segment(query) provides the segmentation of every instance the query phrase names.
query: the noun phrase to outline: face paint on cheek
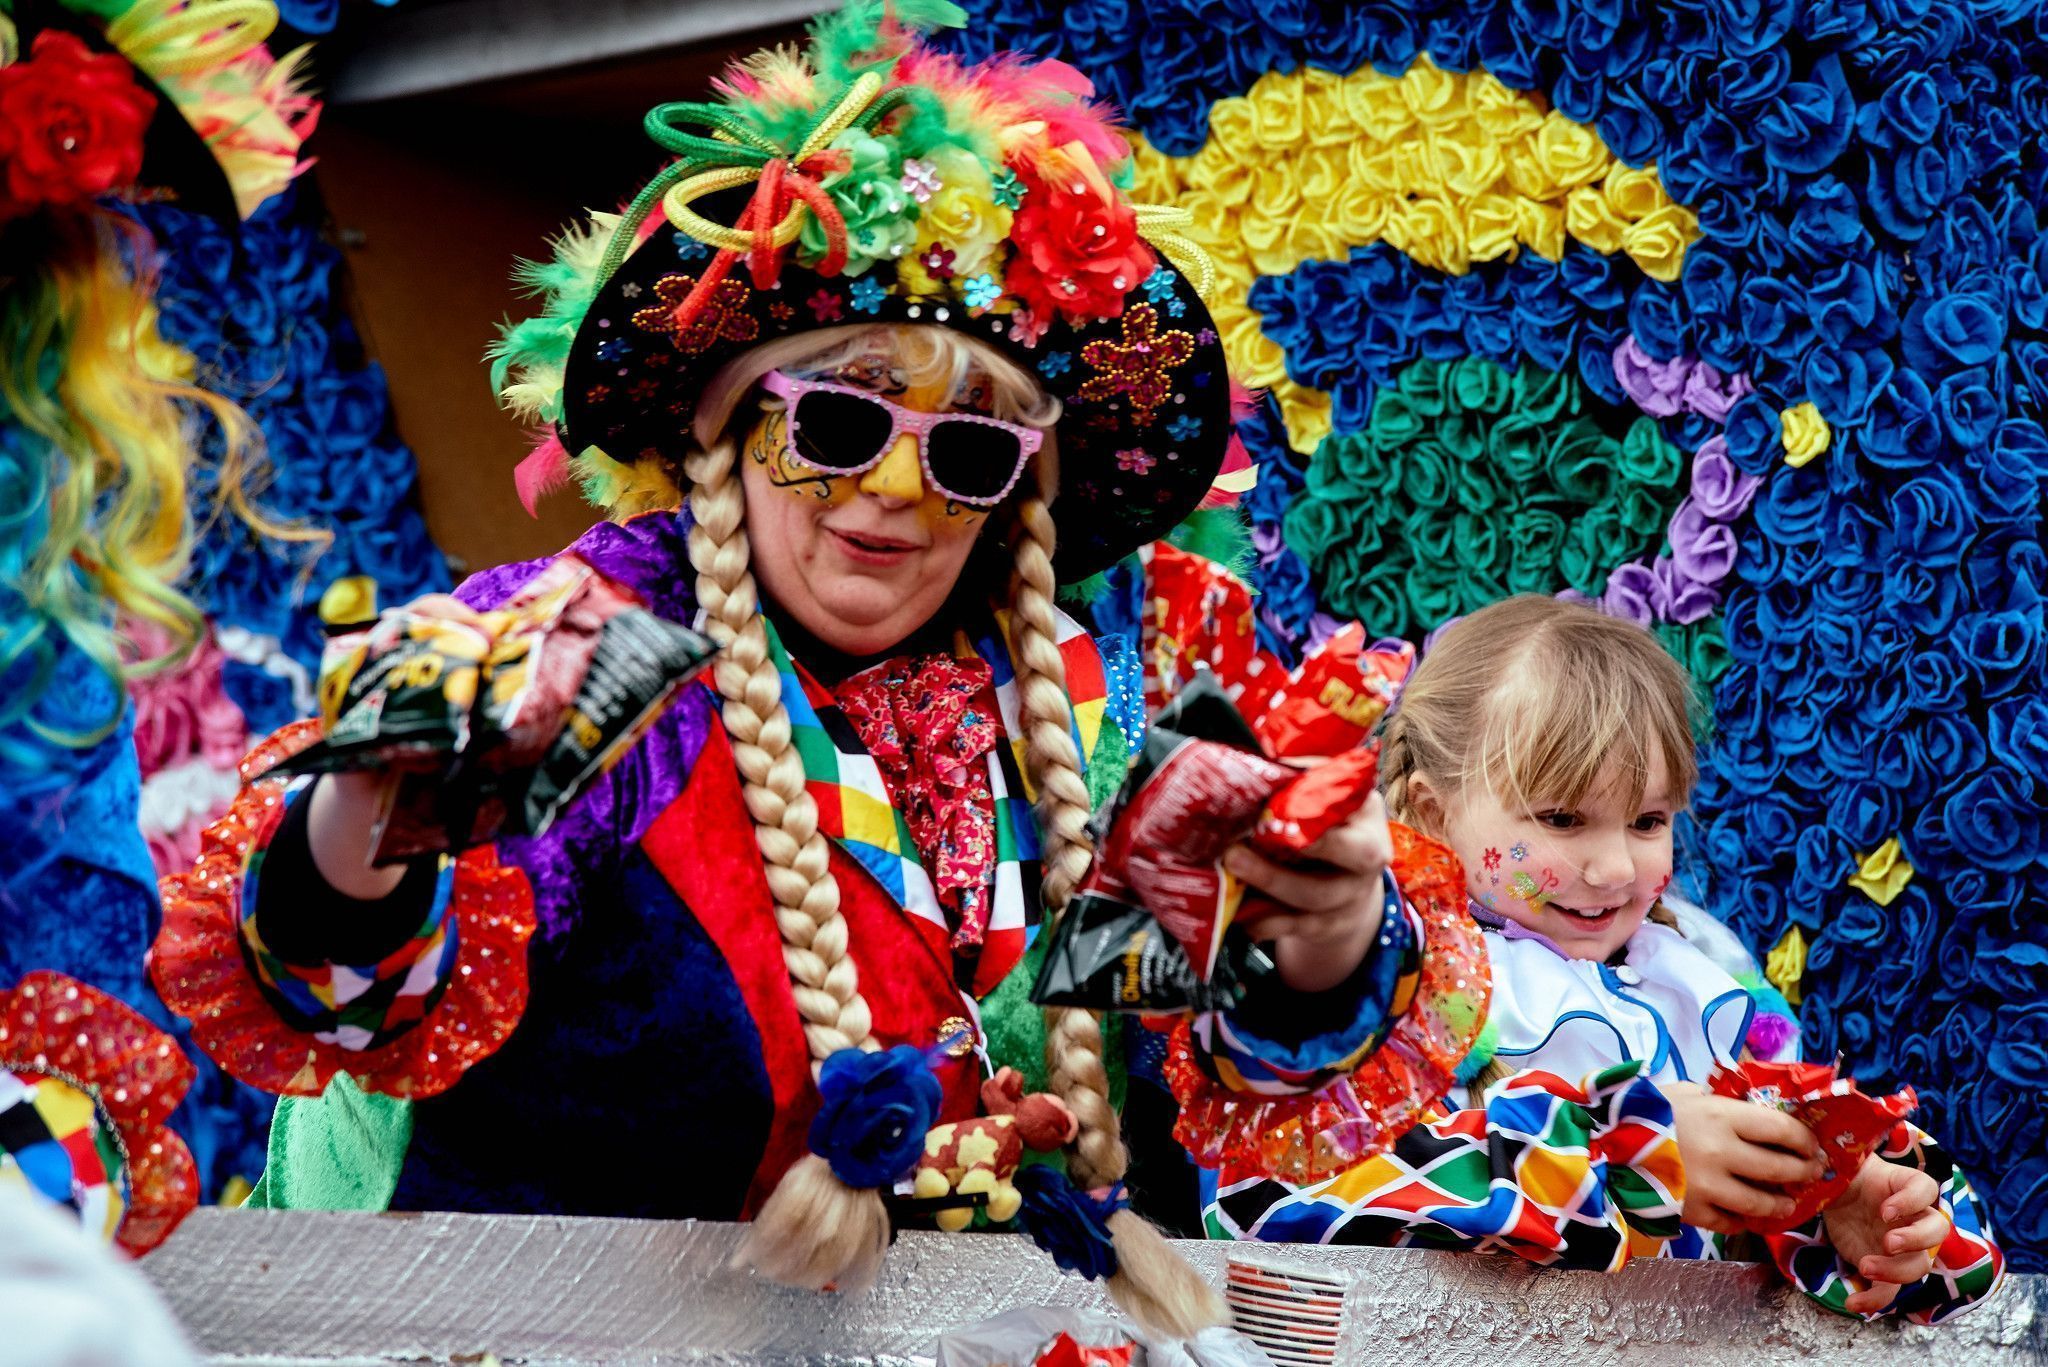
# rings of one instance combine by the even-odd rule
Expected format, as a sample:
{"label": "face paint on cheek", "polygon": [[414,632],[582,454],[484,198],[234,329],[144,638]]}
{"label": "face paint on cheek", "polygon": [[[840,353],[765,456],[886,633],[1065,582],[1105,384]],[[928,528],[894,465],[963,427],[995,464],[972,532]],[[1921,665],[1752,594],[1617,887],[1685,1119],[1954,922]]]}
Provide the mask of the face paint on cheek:
{"label": "face paint on cheek", "polygon": [[1512,860],[1516,862],[1523,862],[1527,859],[1528,848],[1525,843],[1519,842],[1512,846],[1509,853]]}
{"label": "face paint on cheek", "polygon": [[987,517],[987,510],[972,507],[958,503],[941,494],[931,493],[919,503],[918,513],[921,526],[928,532],[940,535],[949,535],[977,530]]}
{"label": "face paint on cheek", "polygon": [[1673,876],[1667,873],[1657,886],[1652,894],[1653,898],[1660,897],[1669,887],[1673,880]]}
{"label": "face paint on cheek", "polygon": [[1540,908],[1549,901],[1548,894],[1560,885],[1552,870],[1544,868],[1539,879],[1525,872],[1517,871],[1512,874],[1510,880],[1511,893],[1519,900],[1526,902],[1533,909]]}
{"label": "face paint on cheek", "polygon": [[843,502],[854,493],[855,481],[849,478],[823,474],[799,464],[790,457],[784,435],[784,414],[769,413],[750,431],[745,451],[746,457],[765,469],[772,485],[788,494],[831,503]]}

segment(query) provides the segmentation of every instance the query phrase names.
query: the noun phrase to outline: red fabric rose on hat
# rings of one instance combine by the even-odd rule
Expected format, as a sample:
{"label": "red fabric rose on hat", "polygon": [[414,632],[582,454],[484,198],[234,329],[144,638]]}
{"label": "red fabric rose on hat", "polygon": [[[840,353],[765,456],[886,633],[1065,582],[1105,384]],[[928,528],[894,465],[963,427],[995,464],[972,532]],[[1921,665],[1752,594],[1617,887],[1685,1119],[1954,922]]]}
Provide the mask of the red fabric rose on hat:
{"label": "red fabric rose on hat", "polygon": [[0,220],[44,207],[82,203],[133,181],[141,172],[144,134],[155,108],[155,98],[135,83],[131,66],[119,56],[94,53],[74,34],[48,30],[37,35],[28,60],[0,67]]}
{"label": "red fabric rose on hat", "polygon": [[1076,172],[1044,177],[1028,170],[1021,176],[1026,190],[1013,220],[1011,235],[1017,251],[1004,272],[1004,287],[1043,321],[1060,314],[1075,324],[1121,315],[1126,297],[1156,268],[1154,252],[1139,234],[1136,215],[1128,204]]}

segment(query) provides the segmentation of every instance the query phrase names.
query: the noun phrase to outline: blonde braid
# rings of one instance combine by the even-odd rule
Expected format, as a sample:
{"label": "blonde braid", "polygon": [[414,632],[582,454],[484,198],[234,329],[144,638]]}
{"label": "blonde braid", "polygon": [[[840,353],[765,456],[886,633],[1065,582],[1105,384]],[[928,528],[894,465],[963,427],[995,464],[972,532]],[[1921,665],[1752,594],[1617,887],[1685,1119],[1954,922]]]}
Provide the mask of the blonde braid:
{"label": "blonde braid", "polygon": [[[1072,734],[1072,714],[1053,610],[1055,526],[1043,492],[1023,500],[1017,512],[1011,592],[1012,642],[1028,770],[1036,788],[1045,906],[1053,920],[1063,913],[1087,871],[1093,852],[1086,830],[1089,808],[1087,787]],[[1080,1124],[1069,1153],[1068,1170],[1077,1187],[1095,1188],[1120,1182],[1129,1164],[1117,1113],[1110,1103],[1101,1024],[1096,1014],[1078,1008],[1047,1009],[1046,1051],[1050,1087],[1070,1108]],[[1142,1325],[1175,1338],[1187,1338],[1227,1318],[1221,1298],[1149,1223],[1126,1208],[1109,1218],[1120,1270],[1107,1283],[1112,1297]]]}
{"label": "blonde braid", "polygon": [[[709,633],[724,647],[715,666],[714,681],[724,701],[722,715],[763,859],[786,966],[814,1068],[841,1048],[875,1049],[869,1009],[861,995],[829,852],[792,738],[778,671],[770,657],[744,529],[744,496],[735,468],[737,447],[728,436],[686,459],[693,519],[688,548]],[[889,1221],[881,1195],[841,1183],[824,1158],[808,1153],[789,1169],[757,1216],[736,1259],[775,1280],[796,1286],[853,1290],[873,1283],[889,1242]]]}

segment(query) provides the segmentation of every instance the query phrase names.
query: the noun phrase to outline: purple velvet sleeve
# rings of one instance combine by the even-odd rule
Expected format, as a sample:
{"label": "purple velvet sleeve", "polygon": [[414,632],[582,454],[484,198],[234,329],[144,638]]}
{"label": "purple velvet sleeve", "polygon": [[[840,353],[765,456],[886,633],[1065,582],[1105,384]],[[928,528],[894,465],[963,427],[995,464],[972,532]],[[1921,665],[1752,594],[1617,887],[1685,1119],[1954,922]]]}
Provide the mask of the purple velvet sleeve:
{"label": "purple velvet sleeve", "polygon": [[[703,684],[693,683],[659,716],[645,735],[606,773],[575,799],[549,828],[537,837],[504,837],[495,843],[500,858],[525,869],[533,885],[541,934],[549,939],[560,935],[580,921],[585,897],[599,896],[616,878],[622,853],[638,842],[654,819],[677,798],[715,720],[714,697]],[[688,625],[696,614],[687,559],[687,515],[664,512],[644,515],[623,524],[599,523],[569,548],[602,573],[635,589],[657,614]],[[488,610],[503,604],[554,557],[502,565],[472,576],[456,589],[456,596],[475,609]]]}

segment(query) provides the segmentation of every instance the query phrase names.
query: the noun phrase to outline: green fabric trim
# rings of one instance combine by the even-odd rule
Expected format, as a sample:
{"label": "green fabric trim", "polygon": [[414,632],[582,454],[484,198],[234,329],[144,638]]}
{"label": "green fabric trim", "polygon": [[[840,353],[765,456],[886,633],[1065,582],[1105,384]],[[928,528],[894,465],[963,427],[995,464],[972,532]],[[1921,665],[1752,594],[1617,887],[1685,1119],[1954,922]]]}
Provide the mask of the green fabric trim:
{"label": "green fabric trim", "polygon": [[337,1073],[321,1097],[282,1097],[272,1120],[265,1171],[245,1203],[248,1208],[383,1212],[393,1197],[412,1132],[411,1102],[361,1090],[346,1073]]}
{"label": "green fabric trim", "polygon": [[1130,760],[1129,740],[1117,723],[1105,716],[1101,724],[1093,754],[1089,758],[1085,776],[1091,811],[1099,812],[1119,791],[1128,772]]}

